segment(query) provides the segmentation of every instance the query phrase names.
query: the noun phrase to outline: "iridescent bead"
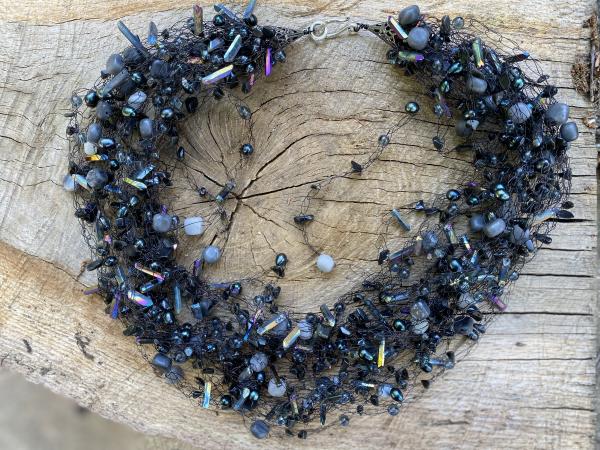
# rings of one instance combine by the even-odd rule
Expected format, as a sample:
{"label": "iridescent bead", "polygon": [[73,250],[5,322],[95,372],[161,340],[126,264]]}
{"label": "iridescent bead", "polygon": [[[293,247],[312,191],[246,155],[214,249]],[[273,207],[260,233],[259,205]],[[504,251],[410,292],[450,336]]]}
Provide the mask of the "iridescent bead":
{"label": "iridescent bead", "polygon": [[461,198],[461,194],[458,190],[454,189],[450,189],[452,190],[448,190],[446,194],[447,199],[451,201],[456,201]]}
{"label": "iridescent bead", "polygon": [[419,104],[415,102],[408,102],[405,106],[405,110],[407,113],[414,114],[418,113],[420,109]]}
{"label": "iridescent bead", "polygon": [[424,300],[419,300],[413,304],[410,310],[411,317],[416,320],[421,320],[425,319],[430,316],[431,312],[430,308]]}
{"label": "iridescent bead", "polygon": [[390,397],[394,400],[398,402],[402,402],[404,399],[404,397],[400,389],[395,387],[390,390]]}
{"label": "iridescent bead", "polygon": [[93,91],[90,91],[85,95],[84,100],[87,106],[92,108],[97,106],[97,105],[99,101],[99,97],[96,91],[92,90]]}
{"label": "iridescent bead", "polygon": [[75,191],[76,189],[76,184],[74,180],[72,175],[68,174],[64,176],[63,181],[63,187],[66,191],[71,192]]}
{"label": "iridescent bead", "polygon": [[384,134],[380,136],[378,140],[380,146],[385,147],[390,144],[390,138],[388,134]]}
{"label": "iridescent bead", "polygon": [[243,155],[247,156],[251,155],[254,151],[254,147],[250,144],[248,142],[247,144],[243,144],[240,149],[240,151]]}

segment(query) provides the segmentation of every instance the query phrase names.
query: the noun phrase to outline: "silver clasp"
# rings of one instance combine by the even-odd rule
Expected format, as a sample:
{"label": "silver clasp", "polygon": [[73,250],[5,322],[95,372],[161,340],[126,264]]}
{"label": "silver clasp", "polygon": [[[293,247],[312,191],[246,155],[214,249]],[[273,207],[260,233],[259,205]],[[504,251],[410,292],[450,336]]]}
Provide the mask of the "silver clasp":
{"label": "silver clasp", "polygon": [[[322,20],[315,21],[308,29],[311,37],[317,43],[327,39],[334,38],[346,32],[351,33],[357,32],[357,23],[349,23],[350,17],[343,18]],[[330,31],[328,25],[332,23],[345,23],[346,25],[334,31]]]}

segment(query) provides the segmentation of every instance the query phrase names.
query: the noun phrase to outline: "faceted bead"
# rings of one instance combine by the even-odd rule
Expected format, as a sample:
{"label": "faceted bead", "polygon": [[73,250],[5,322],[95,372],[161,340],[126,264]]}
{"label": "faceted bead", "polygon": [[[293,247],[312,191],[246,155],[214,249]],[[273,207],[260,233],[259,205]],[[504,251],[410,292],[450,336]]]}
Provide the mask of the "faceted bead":
{"label": "faceted bead", "polygon": [[420,11],[418,5],[412,5],[401,10],[398,17],[398,22],[402,25],[410,25],[416,23],[420,18]]}
{"label": "faceted bead", "polygon": [[330,255],[324,254],[320,254],[316,262],[317,267],[321,272],[328,273],[332,272],[335,266],[335,264],[334,260]]}
{"label": "faceted bead", "polygon": [[391,416],[395,416],[399,414],[400,410],[400,408],[396,405],[389,405],[387,410],[389,415]]}
{"label": "faceted bead", "polygon": [[405,111],[412,114],[416,114],[419,110],[420,108],[418,103],[414,102],[408,102],[405,106]]}
{"label": "faceted bead", "polygon": [[189,217],[184,220],[184,230],[186,235],[193,236],[201,235],[204,231],[204,221],[202,217]]}
{"label": "faceted bead", "polygon": [[431,314],[431,310],[427,304],[424,300],[419,300],[413,304],[410,311],[412,317],[416,320],[422,320],[427,318]]}
{"label": "faceted bead", "polygon": [[569,105],[562,103],[555,103],[549,106],[545,114],[545,118],[548,123],[554,125],[560,125],[566,123],[568,119],[569,115]]}
{"label": "faceted bead", "polygon": [[518,102],[510,107],[507,112],[508,117],[516,124],[520,124],[526,122],[530,117],[532,112],[528,105],[522,102]]}
{"label": "faceted bead", "polygon": [[466,83],[466,88],[475,93],[480,95],[484,94],[487,89],[487,82],[483,79],[471,76],[472,77],[469,77]]}
{"label": "faceted bead", "polygon": [[255,372],[259,372],[263,370],[267,367],[268,363],[269,360],[267,355],[261,352],[258,352],[253,355],[250,360],[250,368]]}
{"label": "faceted bead", "polygon": [[378,140],[380,146],[385,147],[390,144],[390,139],[389,135],[385,134],[382,135],[381,134]]}
{"label": "faceted bead", "polygon": [[493,220],[484,226],[483,230],[486,236],[490,238],[493,238],[498,236],[504,232],[506,228],[506,224],[504,220],[499,218]]}
{"label": "faceted bead", "polygon": [[124,69],[124,64],[123,57],[119,54],[112,54],[108,59],[106,65],[106,71],[112,75],[116,75]]}
{"label": "faceted bead", "polygon": [[91,169],[86,176],[86,180],[88,184],[92,189],[99,190],[103,188],[108,182],[108,176],[107,172],[101,169]]}
{"label": "faceted bead", "polygon": [[287,387],[285,381],[281,378],[278,383],[277,378],[273,378],[269,381],[268,388],[268,394],[274,397],[281,397],[285,395]]}
{"label": "faceted bead", "polygon": [[[268,423],[262,420],[255,420],[252,424],[250,428],[252,435],[258,439],[263,439],[267,438],[270,430]],[[221,16],[215,16],[216,18]]]}
{"label": "faceted bead", "polygon": [[203,251],[202,256],[202,260],[208,264],[213,264],[217,262],[220,258],[221,256],[221,251],[218,247],[210,245],[206,247]]}
{"label": "faceted bead", "polygon": [[561,136],[565,141],[569,142],[574,141],[578,139],[578,128],[575,122],[565,122],[560,128],[560,132]]}
{"label": "faceted bead", "polygon": [[427,46],[429,39],[430,34],[428,29],[421,27],[414,27],[409,33],[407,41],[408,45],[412,48],[416,50],[422,50]]}
{"label": "faceted bead", "polygon": [[171,228],[172,224],[172,220],[171,216],[165,213],[158,213],[153,216],[152,226],[155,231],[159,233],[163,233],[168,232]]}

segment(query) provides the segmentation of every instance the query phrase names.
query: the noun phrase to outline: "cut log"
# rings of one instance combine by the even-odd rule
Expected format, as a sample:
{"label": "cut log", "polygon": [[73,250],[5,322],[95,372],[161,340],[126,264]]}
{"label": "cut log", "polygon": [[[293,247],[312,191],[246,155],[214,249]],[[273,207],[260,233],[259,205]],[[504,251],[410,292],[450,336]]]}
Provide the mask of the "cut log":
{"label": "cut log", "polygon": [[[539,0],[426,2],[420,8],[428,14],[474,17],[529,50],[557,86],[581,132],[571,150],[576,223],[557,225],[553,243],[540,251],[511,290],[509,311],[497,318],[478,346],[397,417],[353,417],[349,429],[332,428],[301,442],[294,438],[255,441],[237,416],[204,411],[155,375],[130,338],[123,337],[121,326],[104,313],[101,299],[83,296],[81,291],[95,280],[80,268],[90,253],[82,241],[69,196],[61,187],[67,164],[64,115],[72,89],[92,85],[109,55],[127,46],[116,30],[116,20],[123,18],[133,31],[142,35],[151,19],[164,28],[190,14],[188,3],[110,0],[101,4],[84,0],[40,2],[5,2],[0,25],[4,43],[0,58],[0,359],[5,366],[72,398],[96,412],[147,433],[175,437],[205,448],[295,448],[341,448],[359,445],[364,448],[593,448],[595,438],[597,326],[596,189],[594,133],[580,121],[593,113],[588,101],[572,88],[570,65],[589,54],[589,30],[582,25],[592,12],[594,1]],[[469,155],[440,155],[431,144],[436,122],[422,89],[385,62],[386,46],[369,34],[327,41],[318,47],[309,40],[298,41],[288,52],[288,63],[276,67],[270,80],[261,80],[247,102],[254,113],[255,155],[232,174],[225,169],[236,164],[244,127],[228,105],[215,107],[185,122],[183,133],[189,168],[198,184],[215,191],[234,174],[237,182],[236,197],[225,203],[231,223],[227,232],[221,234],[216,220],[202,239],[184,239],[180,246],[180,260],[190,263],[210,239],[227,249],[214,273],[225,280],[254,275],[273,264],[274,253],[284,251],[290,259],[280,303],[308,311],[334,299],[376,264],[376,244],[382,221],[391,208],[444,192],[471,169]],[[312,182],[349,168],[350,161],[367,158],[379,134],[391,127],[407,101],[419,101],[423,111],[412,125],[397,132],[380,159],[360,177],[335,181],[317,203],[319,219],[309,228],[312,241],[336,258],[339,267],[327,278],[315,270],[313,257],[292,219]],[[258,7],[260,22],[303,28],[318,18],[349,15],[367,22],[380,21],[401,7],[393,1],[277,0]],[[169,199],[183,217],[204,212],[196,193],[179,183]]]}

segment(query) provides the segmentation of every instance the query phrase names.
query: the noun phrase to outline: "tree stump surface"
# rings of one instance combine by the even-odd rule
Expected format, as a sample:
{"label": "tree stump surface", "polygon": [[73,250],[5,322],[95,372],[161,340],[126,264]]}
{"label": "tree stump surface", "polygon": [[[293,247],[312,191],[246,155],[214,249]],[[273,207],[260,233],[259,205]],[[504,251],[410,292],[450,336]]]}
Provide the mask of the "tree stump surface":
{"label": "tree stump surface", "polygon": [[[580,137],[572,148],[574,220],[557,226],[552,241],[525,268],[509,295],[509,309],[497,319],[472,351],[397,417],[352,417],[350,429],[331,428],[303,442],[293,438],[258,441],[251,437],[238,416],[205,411],[156,376],[131,339],[123,336],[121,325],[104,313],[100,298],[84,296],[81,291],[95,280],[81,268],[88,256],[68,193],[61,186],[67,168],[66,117],[71,90],[92,85],[109,54],[123,50],[127,44],[117,31],[116,20],[123,19],[134,32],[144,36],[150,19],[164,28],[189,15],[190,4],[179,1],[110,0],[100,3],[86,0],[2,2],[0,29],[5,38],[0,58],[0,362],[97,412],[147,433],[175,437],[207,449],[251,446],[255,448],[347,448],[593,448],[595,435],[596,407],[597,304],[595,135],[581,120],[593,114],[588,100],[575,92],[570,73],[572,64],[589,54],[589,30],[582,26],[593,10],[593,0],[428,1],[419,5],[426,14],[474,17],[529,50],[560,89],[560,98],[571,106],[571,116],[579,125]],[[331,301],[376,264],[376,243],[382,220],[391,208],[444,192],[471,169],[470,155],[439,155],[432,147],[436,122],[422,89],[385,62],[386,45],[369,34],[341,38],[316,46],[307,39],[290,47],[287,63],[276,67],[272,79],[260,81],[247,101],[255,116],[256,153],[236,174],[236,196],[225,204],[232,223],[228,233],[219,233],[216,222],[202,239],[182,240],[181,260],[192,261],[209,238],[227,247],[217,272],[225,279],[254,274],[257,267],[270,268],[275,252],[284,251],[290,258],[281,303],[308,310]],[[327,189],[310,236],[340,264],[329,278],[315,271],[313,258],[291,220],[311,183],[326,175],[345,171],[350,160],[368,156],[378,135],[390,127],[410,99],[420,102],[423,112],[410,127],[398,131],[380,159],[361,178],[340,180]],[[236,163],[242,126],[232,110],[219,106],[185,122],[183,144],[188,150],[188,163],[199,183],[214,191],[228,179],[226,168]],[[404,6],[391,1],[278,0],[257,6],[260,22],[303,28],[318,18],[349,16],[367,22],[381,21]],[[194,204],[193,193],[182,188],[174,191],[172,203],[182,206],[179,215],[191,215],[206,206]]]}

